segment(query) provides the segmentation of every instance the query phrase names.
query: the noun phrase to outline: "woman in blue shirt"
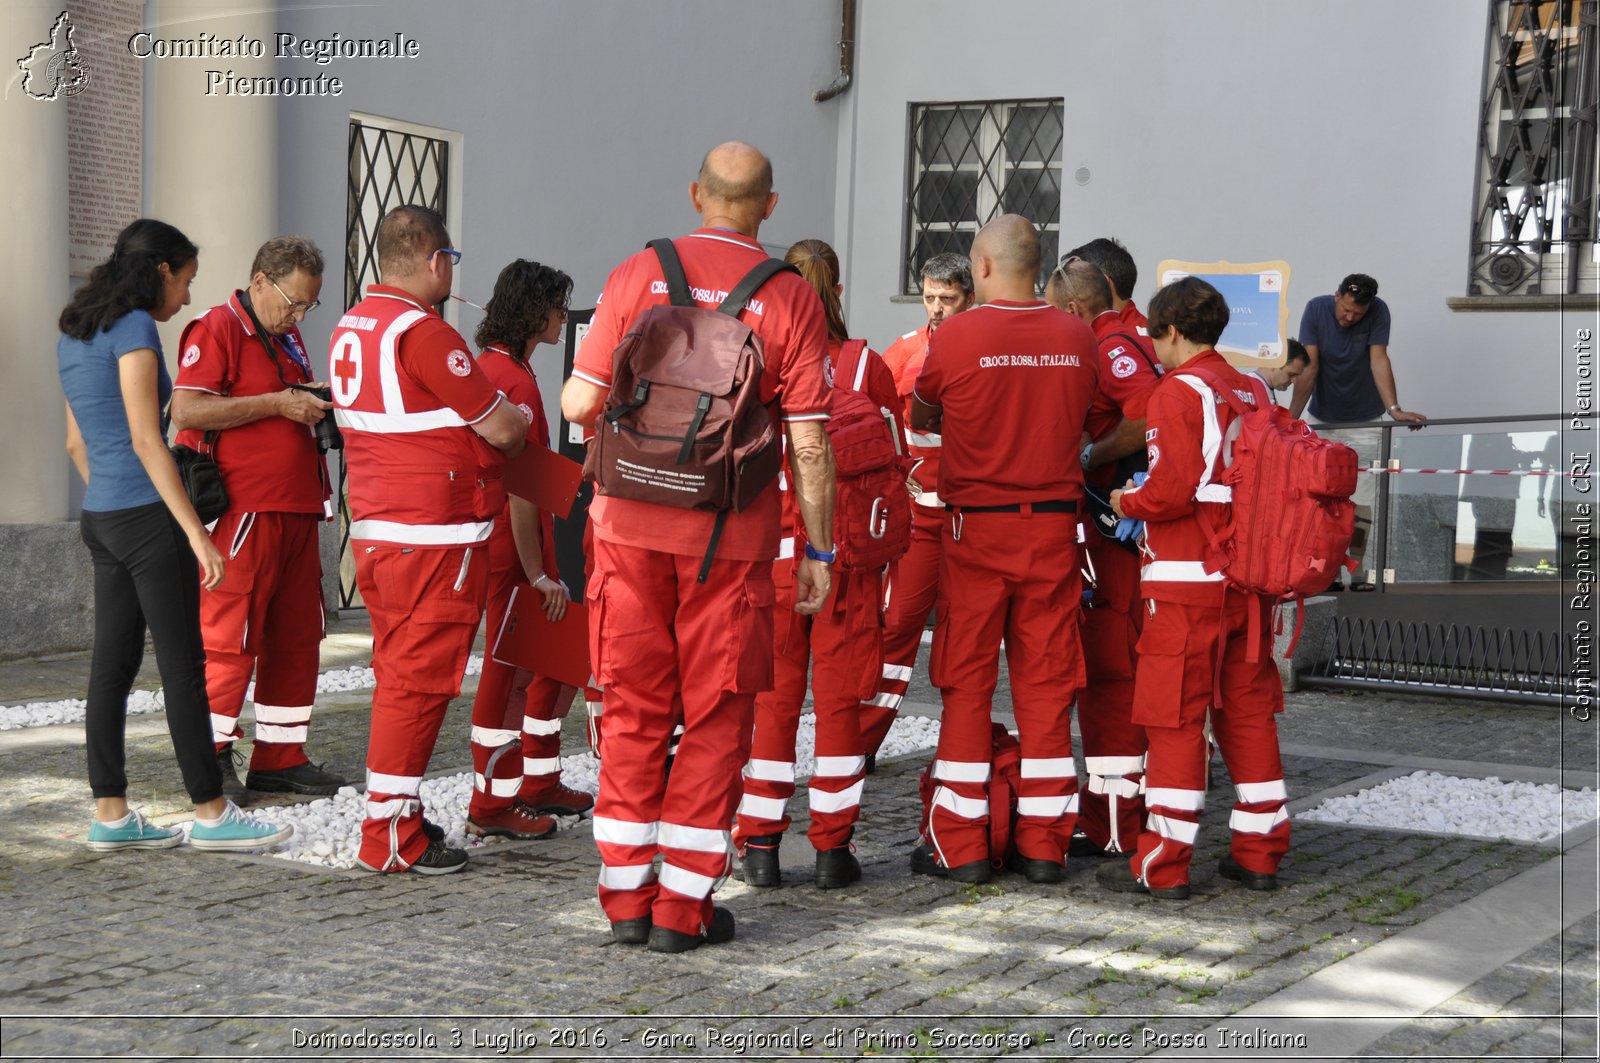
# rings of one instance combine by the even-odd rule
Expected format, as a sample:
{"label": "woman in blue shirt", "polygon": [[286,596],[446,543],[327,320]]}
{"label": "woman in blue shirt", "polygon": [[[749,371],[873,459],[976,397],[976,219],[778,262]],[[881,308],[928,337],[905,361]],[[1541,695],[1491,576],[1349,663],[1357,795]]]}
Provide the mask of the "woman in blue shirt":
{"label": "woman in blue shirt", "polygon": [[94,563],[95,631],[86,713],[88,772],[96,806],[87,841],[93,849],[167,848],[183,841],[182,829],[157,827],[127,806],[124,737],[127,697],[140,666],[147,625],[155,645],[169,730],[186,787],[196,811],[190,844],[201,849],[249,849],[277,843],[293,833],[245,815],[223,798],[220,772],[213,750],[199,621],[199,587],[214,588],[224,580],[224,563],[190,502],[166,444],[162,412],[172,388],[156,329],[190,302],[189,289],[198,268],[197,249],[176,227],[140,218],[119,234],[111,259],[97,267],[60,315],[59,372],[67,402],[67,449],[86,486],[80,530]]}

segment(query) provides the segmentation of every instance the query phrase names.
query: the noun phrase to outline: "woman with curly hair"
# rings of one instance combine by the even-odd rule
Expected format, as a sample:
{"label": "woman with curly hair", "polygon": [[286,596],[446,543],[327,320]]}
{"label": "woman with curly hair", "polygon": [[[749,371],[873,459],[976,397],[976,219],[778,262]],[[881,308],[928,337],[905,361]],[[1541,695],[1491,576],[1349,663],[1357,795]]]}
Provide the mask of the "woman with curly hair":
{"label": "woman with curly hair", "polygon": [[[774,690],[757,694],[753,745],[735,832],[745,882],[758,888],[781,885],[779,846],[791,821],[786,804],[794,794],[796,736],[809,670],[814,704],[816,766],[809,784],[810,827],[808,835],[815,852],[815,884],[820,888],[840,888],[861,878],[851,839],[859,816],[866,761],[859,716],[862,699],[871,697],[881,669],[883,573],[840,570],[834,574],[834,593],[814,617],[794,612],[796,558],[804,556],[804,528],[791,495],[785,491],[780,558],[773,564],[776,589]],[[840,303],[840,267],[834,250],[822,240],[808,238],[793,245],[784,257],[820,295],[830,333],[824,374],[834,389],[863,391],[885,411],[898,409],[893,374],[877,352],[848,337]]]}
{"label": "woman with curly hair", "polygon": [[94,566],[94,635],[85,720],[88,773],[96,809],[86,837],[90,848],[103,851],[171,847],[183,842],[183,830],[156,826],[128,805],[124,739],[127,698],[142,660],[147,627],[153,639],[163,686],[167,724],[185,786],[196,813],[189,844],[199,849],[245,849],[275,844],[293,833],[245,815],[223,797],[221,775],[213,750],[199,615],[199,592],[222,584],[225,563],[191,504],[165,441],[162,410],[173,392],[155,323],[169,321],[190,302],[190,287],[198,268],[198,248],[174,226],[152,219],[138,219],[119,234],[111,258],[96,268],[59,317],[58,370],[67,402],[67,450],[86,485],[80,529]]}
{"label": "woman with curly hair", "polygon": [[[478,837],[542,838],[556,831],[552,814],[578,815],[594,806],[590,795],[563,786],[560,773],[560,735],[565,706],[557,705],[563,686],[558,680],[501,663],[487,654],[473,706],[471,745],[475,775],[465,830]],[[502,269],[474,339],[482,350],[478,363],[493,382],[530,420],[528,445],[549,448],[549,433],[542,397],[528,357],[539,343],[560,343],[573,282],[565,272],[520,258]],[[556,566],[552,515],[512,494],[489,540],[490,583],[486,616],[491,643],[503,625],[513,591],[541,594],[546,617],[559,621],[570,598]]]}

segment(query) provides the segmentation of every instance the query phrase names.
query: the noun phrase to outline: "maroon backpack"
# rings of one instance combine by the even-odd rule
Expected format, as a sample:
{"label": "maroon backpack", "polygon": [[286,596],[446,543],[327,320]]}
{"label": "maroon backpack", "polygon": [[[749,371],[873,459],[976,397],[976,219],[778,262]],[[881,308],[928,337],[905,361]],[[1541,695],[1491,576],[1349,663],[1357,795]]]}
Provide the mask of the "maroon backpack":
{"label": "maroon backpack", "polygon": [[[1001,723],[992,723],[992,754],[990,779],[988,785],[988,826],[990,863],[995,869],[1003,868],[1008,858],[1016,854],[1015,841],[1021,773],[1021,749],[1019,740]],[[932,766],[924,770],[919,780],[919,790],[923,806],[920,834],[925,842],[929,840],[929,825],[934,795],[939,783],[932,778]]]}
{"label": "maroon backpack", "polygon": [[705,580],[728,511],[743,511],[778,477],[781,455],[775,419],[760,397],[764,360],[761,339],[738,316],[755,292],[776,273],[795,268],[777,259],[766,259],[742,279],[715,310],[695,306],[680,260],[670,239],[650,241],[662,267],[670,302],[641,312],[614,351],[612,385],[585,464],[585,475],[607,496],[718,514],[699,578]]}
{"label": "maroon backpack", "polygon": [[877,405],[863,390],[869,355],[864,341],[852,341],[841,350],[841,364],[836,367],[829,419],[825,425],[835,457],[836,481],[833,539],[837,565],[847,571],[877,571],[899,559],[909,549],[912,529],[911,501],[904,485],[910,468],[900,445],[901,438],[894,413]]}

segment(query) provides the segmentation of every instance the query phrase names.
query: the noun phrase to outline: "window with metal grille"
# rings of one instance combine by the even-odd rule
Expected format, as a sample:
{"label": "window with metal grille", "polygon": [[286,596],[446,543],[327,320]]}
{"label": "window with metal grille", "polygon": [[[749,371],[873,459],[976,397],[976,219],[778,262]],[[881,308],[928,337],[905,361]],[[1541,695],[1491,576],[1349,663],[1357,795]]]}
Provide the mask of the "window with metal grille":
{"label": "window with metal grille", "polygon": [[1559,295],[1596,291],[1597,219],[1596,184],[1596,104],[1600,94],[1600,0],[1490,0],[1487,63],[1480,116],[1478,174],[1468,295]]}
{"label": "window with metal grille", "polygon": [[1041,288],[1058,254],[1059,238],[1063,104],[1062,98],[960,103],[913,103],[909,112],[909,156],[904,253],[903,293],[920,294],[920,268],[932,255],[949,251],[969,254],[974,235],[981,226],[1001,213],[1017,213],[1039,227],[1042,245]]}

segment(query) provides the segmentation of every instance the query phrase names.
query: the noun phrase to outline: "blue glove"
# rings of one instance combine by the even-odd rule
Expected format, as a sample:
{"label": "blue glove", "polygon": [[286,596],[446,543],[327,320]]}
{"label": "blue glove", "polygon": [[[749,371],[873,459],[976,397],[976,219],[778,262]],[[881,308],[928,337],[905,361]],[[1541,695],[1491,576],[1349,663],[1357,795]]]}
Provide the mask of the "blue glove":
{"label": "blue glove", "polygon": [[1125,542],[1136,540],[1144,531],[1144,521],[1126,517],[1119,520],[1114,533],[1116,539]]}
{"label": "blue glove", "polygon": [[1142,487],[1148,478],[1148,471],[1140,471],[1134,473],[1132,478],[1136,487]]}

